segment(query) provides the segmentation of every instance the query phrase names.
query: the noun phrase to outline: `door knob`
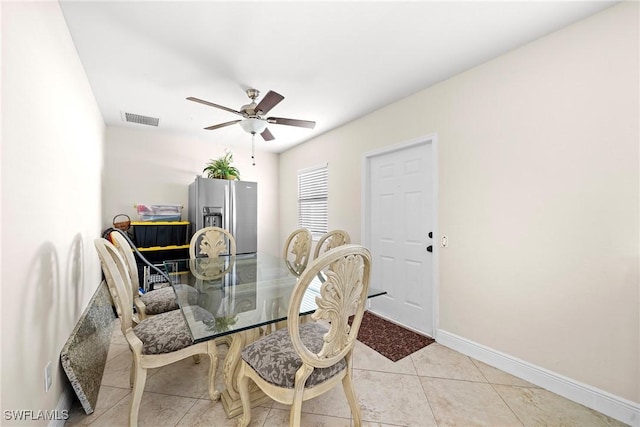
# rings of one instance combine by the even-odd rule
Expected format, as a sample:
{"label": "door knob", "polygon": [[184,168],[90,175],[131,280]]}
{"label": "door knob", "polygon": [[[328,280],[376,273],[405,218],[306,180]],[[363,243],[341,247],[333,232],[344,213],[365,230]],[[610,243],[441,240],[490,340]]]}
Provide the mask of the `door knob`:
{"label": "door knob", "polygon": [[433,247],[434,246],[430,245],[425,249],[429,252],[433,252]]}
{"label": "door knob", "polygon": [[428,235],[429,238],[433,238],[433,232],[429,232]]}

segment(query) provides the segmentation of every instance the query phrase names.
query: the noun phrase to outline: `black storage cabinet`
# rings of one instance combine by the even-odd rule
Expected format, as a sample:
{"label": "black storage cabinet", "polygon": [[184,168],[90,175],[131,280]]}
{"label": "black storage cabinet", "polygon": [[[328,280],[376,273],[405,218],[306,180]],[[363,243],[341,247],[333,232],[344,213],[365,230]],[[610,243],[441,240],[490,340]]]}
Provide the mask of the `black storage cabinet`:
{"label": "black storage cabinet", "polygon": [[[131,237],[138,250],[151,263],[162,269],[162,262],[169,260],[185,259],[189,258],[189,221],[138,221],[136,222],[131,222]],[[145,264],[136,256],[139,276],[141,280],[144,276],[144,268]]]}

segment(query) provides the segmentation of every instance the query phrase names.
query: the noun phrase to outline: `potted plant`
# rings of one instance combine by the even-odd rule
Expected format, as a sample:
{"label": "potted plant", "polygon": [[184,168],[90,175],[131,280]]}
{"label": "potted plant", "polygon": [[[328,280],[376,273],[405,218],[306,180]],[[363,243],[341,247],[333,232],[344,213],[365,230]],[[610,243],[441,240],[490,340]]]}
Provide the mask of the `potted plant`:
{"label": "potted plant", "polygon": [[240,174],[237,168],[232,165],[233,159],[233,154],[228,151],[225,155],[215,159],[211,159],[206,165],[206,166],[202,171],[207,173],[207,178],[224,179],[228,179],[232,180],[235,179],[240,180]]}

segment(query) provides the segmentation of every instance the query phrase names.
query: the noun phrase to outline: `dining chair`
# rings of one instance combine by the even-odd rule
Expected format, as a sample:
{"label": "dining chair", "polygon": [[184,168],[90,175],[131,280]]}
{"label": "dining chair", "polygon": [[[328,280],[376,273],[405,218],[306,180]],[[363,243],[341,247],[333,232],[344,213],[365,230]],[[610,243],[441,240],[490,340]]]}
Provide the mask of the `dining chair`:
{"label": "dining chair", "polygon": [[[290,298],[288,313],[288,327],[260,338],[243,349],[241,355],[242,359],[238,375],[238,386],[244,412],[237,425],[246,427],[251,419],[249,378],[270,398],[284,404],[291,405],[289,426],[300,426],[302,402],[321,395],[341,383],[351,409],[355,426],[361,426],[361,415],[352,381],[352,356],[359,328],[363,317],[369,284],[371,257],[367,249],[359,245],[343,245],[325,253],[313,261],[302,274]],[[317,308],[311,317],[317,322],[301,323],[299,315],[301,304],[309,285],[319,273],[324,274],[326,278],[316,299]],[[348,318],[354,316],[350,327]]]}
{"label": "dining chair", "polygon": [[[312,236],[309,230],[305,228],[300,228],[293,231],[288,237],[284,246],[283,253],[283,257],[285,261],[285,265],[292,274],[299,277],[306,267],[309,261],[311,250]],[[270,317],[279,317],[284,310],[283,297],[277,297],[265,308],[271,312]],[[272,331],[282,329],[286,327],[286,321],[281,321],[274,324],[269,324],[264,327],[264,334],[270,334]]]}
{"label": "dining chair", "polygon": [[285,244],[283,252],[283,258],[288,261],[293,268],[299,272],[302,272],[306,267],[308,263],[310,254],[312,237],[310,231],[305,228],[300,228],[293,231],[288,237]]}
{"label": "dining chair", "polygon": [[207,257],[214,258],[227,253],[233,258],[236,254],[236,244],[235,239],[231,233],[223,228],[211,226],[212,227],[205,227],[195,232],[190,241],[189,255],[192,259],[203,255]]}
{"label": "dining chair", "polygon": [[[196,305],[198,300],[198,291],[190,285],[178,284],[148,291],[140,296],[139,290],[140,286],[138,270],[135,258],[131,249],[135,249],[133,244],[130,240],[126,238],[123,231],[114,230],[109,235],[111,241],[119,251],[126,264],[132,287],[132,296],[135,309],[133,316],[133,322],[137,324],[142,320],[152,316],[179,309],[179,304],[176,298],[176,290],[183,293],[192,305]],[[193,356],[194,362],[199,364],[201,359],[199,354]],[[134,376],[134,371],[132,366],[130,382],[133,384]],[[150,264],[140,253],[136,253],[145,263]],[[216,341],[216,345],[222,342]]]}
{"label": "dining chair", "polygon": [[349,235],[346,231],[342,230],[332,230],[322,235],[318,241],[315,247],[314,252],[314,259],[318,258],[320,254],[337,247],[343,245],[352,243]]}
{"label": "dining chair", "polygon": [[[134,321],[142,320],[151,316],[179,309],[179,305],[175,297],[175,290],[170,286],[145,292],[141,296],[139,292],[140,284],[137,264],[132,249],[133,247],[120,231],[114,230],[109,235],[110,239],[119,251],[127,266],[127,269],[131,284],[133,303],[136,308],[137,317]],[[176,285],[179,287],[184,288],[184,292],[195,293],[195,289],[187,285]],[[138,256],[143,257],[139,253]]]}
{"label": "dining chair", "polygon": [[[133,354],[134,381],[129,413],[129,426],[137,426],[139,409],[147,377],[147,370],[162,367],[189,357],[206,353],[210,358],[208,391],[210,399],[214,401],[219,400],[220,392],[215,389],[215,375],[218,363],[218,357],[215,342],[211,340],[194,344],[187,324],[180,310],[175,310],[147,318],[134,325],[133,318],[133,305],[130,280],[126,263],[115,246],[105,238],[97,238],[94,242],[120,322],[122,332]],[[205,321],[213,321],[213,316],[205,310],[194,307],[194,316]]]}

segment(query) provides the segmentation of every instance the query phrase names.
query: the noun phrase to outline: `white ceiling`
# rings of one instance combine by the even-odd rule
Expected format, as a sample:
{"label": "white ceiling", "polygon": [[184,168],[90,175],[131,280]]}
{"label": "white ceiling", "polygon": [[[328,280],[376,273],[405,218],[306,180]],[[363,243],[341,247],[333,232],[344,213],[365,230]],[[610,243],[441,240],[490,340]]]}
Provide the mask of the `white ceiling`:
{"label": "white ceiling", "polygon": [[[610,6],[616,2],[575,1],[521,2],[343,1],[339,2],[149,1],[103,2],[62,0],[60,4],[106,125],[188,134],[230,146],[250,146],[252,138],[237,125],[209,131],[204,127],[240,118],[232,113],[185,100],[189,95],[237,110],[249,101],[244,91],[249,88],[261,90],[261,97],[272,89],[286,98],[267,115],[317,121],[315,130],[274,124],[269,127],[276,140],[265,142],[258,135],[256,142],[262,150],[280,152],[355,119]],[[158,127],[123,122],[121,117],[125,112],[160,118]]]}

